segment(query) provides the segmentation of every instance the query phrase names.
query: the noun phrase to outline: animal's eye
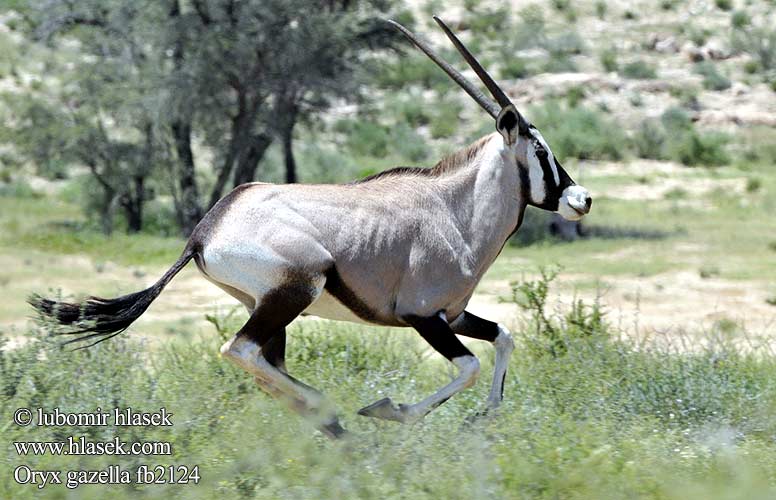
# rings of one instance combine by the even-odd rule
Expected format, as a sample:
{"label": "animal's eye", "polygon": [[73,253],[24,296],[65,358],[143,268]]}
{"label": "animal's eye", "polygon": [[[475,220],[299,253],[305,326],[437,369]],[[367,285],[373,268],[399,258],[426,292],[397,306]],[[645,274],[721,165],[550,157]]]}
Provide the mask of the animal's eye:
{"label": "animal's eye", "polygon": [[541,148],[537,148],[535,153],[538,158],[546,158],[548,155],[547,151],[545,149]]}

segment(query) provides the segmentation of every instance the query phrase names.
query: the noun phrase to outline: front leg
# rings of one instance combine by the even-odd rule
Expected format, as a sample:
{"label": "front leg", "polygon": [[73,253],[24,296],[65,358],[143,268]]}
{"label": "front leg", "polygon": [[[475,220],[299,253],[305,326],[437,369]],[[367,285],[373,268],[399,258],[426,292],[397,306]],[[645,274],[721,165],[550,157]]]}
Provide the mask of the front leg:
{"label": "front leg", "polygon": [[359,410],[360,415],[396,421],[404,423],[410,423],[418,420],[462,390],[472,386],[476,381],[479,374],[479,361],[457,338],[448,324],[443,311],[434,316],[428,317],[411,316],[402,318],[420,333],[423,338],[436,350],[450,361],[457,367],[459,372],[457,377],[436,392],[418,403],[410,405],[403,404],[395,405],[390,398],[385,398]]}
{"label": "front leg", "polygon": [[504,326],[478,317],[465,311],[450,325],[455,334],[492,342],[496,351],[493,381],[487,403],[488,409],[494,409],[499,406],[503,398],[503,391],[506,373],[510,357],[514,349],[514,342],[510,333]]}

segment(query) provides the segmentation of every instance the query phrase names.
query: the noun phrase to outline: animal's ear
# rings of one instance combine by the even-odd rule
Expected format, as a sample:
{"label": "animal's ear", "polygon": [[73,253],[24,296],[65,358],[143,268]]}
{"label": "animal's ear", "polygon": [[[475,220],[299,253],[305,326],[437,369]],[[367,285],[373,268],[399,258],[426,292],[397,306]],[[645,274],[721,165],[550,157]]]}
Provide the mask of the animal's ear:
{"label": "animal's ear", "polygon": [[503,108],[502,108],[496,120],[496,127],[498,131],[503,137],[506,144],[510,146],[516,142],[521,129],[521,122],[524,121],[514,106],[511,104]]}

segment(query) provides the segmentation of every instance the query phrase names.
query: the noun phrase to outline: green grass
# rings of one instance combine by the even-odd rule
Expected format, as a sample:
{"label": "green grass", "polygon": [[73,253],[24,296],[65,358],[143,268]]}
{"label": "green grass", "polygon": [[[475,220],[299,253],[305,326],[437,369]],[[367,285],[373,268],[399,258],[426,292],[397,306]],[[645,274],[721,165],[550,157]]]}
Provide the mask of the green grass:
{"label": "green grass", "polygon": [[129,235],[118,232],[108,237],[96,230],[85,227],[86,223],[79,207],[52,197],[44,200],[36,197],[12,197],[0,196],[0,249],[10,252],[19,252],[29,249],[59,255],[86,255],[98,261],[110,260],[123,265],[167,265],[178,257],[184,246],[184,241],[179,238],[157,236],[148,234]]}
{"label": "green grass", "polygon": [[[407,427],[356,417],[356,409],[388,394],[404,403],[418,400],[448,380],[449,366],[440,360],[426,357],[410,330],[367,329],[328,322],[301,322],[291,328],[287,359],[290,372],[327,393],[341,411],[343,423],[353,434],[347,442],[330,442],[314,431],[311,425],[259,392],[248,376],[218,357],[219,334],[170,344],[154,352],[127,335],[88,351],[66,352],[44,341],[45,329],[33,332],[25,347],[0,352],[0,416],[5,441],[61,440],[71,435],[106,441],[117,435],[128,441],[163,441],[173,443],[173,457],[83,457],[19,456],[7,445],[0,457],[4,479],[22,462],[37,470],[99,469],[115,463],[127,470],[141,464],[200,465],[200,485],[82,486],[70,493],[80,498],[154,498],[171,496],[182,498],[434,498],[766,498],[776,493],[776,452],[771,444],[776,428],[776,361],[751,345],[742,350],[713,333],[691,353],[647,345],[635,350],[592,314],[595,309],[581,304],[579,311],[544,318],[557,330],[554,339],[529,319],[538,306],[527,312],[506,382],[505,401],[499,413],[465,424],[482,407],[490,381],[492,350],[483,343],[471,344],[483,361],[482,379],[475,387],[456,396],[415,426]],[[85,411],[115,407],[172,412],[173,427],[92,428],[18,427],[10,423],[14,409],[21,407]],[[54,484],[41,491],[6,480],[0,482],[2,498],[62,498],[66,488]],[[226,332],[238,326],[227,321]],[[535,291],[536,282],[522,289]]]}

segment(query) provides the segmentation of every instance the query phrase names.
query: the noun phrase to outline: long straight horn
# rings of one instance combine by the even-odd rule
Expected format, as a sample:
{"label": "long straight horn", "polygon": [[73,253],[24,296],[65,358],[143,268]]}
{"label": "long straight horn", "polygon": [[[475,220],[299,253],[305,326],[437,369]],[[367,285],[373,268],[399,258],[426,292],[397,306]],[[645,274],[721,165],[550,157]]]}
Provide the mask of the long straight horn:
{"label": "long straight horn", "polygon": [[435,16],[433,18],[446,34],[464,58],[493,96],[501,107],[501,111],[505,112],[510,109],[514,111],[517,117],[517,125],[522,134],[530,126],[527,121],[512,103],[509,98],[476,59],[455,35],[439,17]]}
{"label": "long straight horn", "polygon": [[501,107],[504,108],[512,104],[509,98],[457,37],[438,16],[433,16],[433,18],[446,34],[464,58],[493,96]]}
{"label": "long straight horn", "polygon": [[398,23],[392,20],[387,21],[396,28],[440,67],[480,105],[484,109],[494,118],[497,118],[503,106],[500,106],[485,95],[460,73],[449,64],[442,59],[430,46],[423,41],[417,38],[414,34]]}

